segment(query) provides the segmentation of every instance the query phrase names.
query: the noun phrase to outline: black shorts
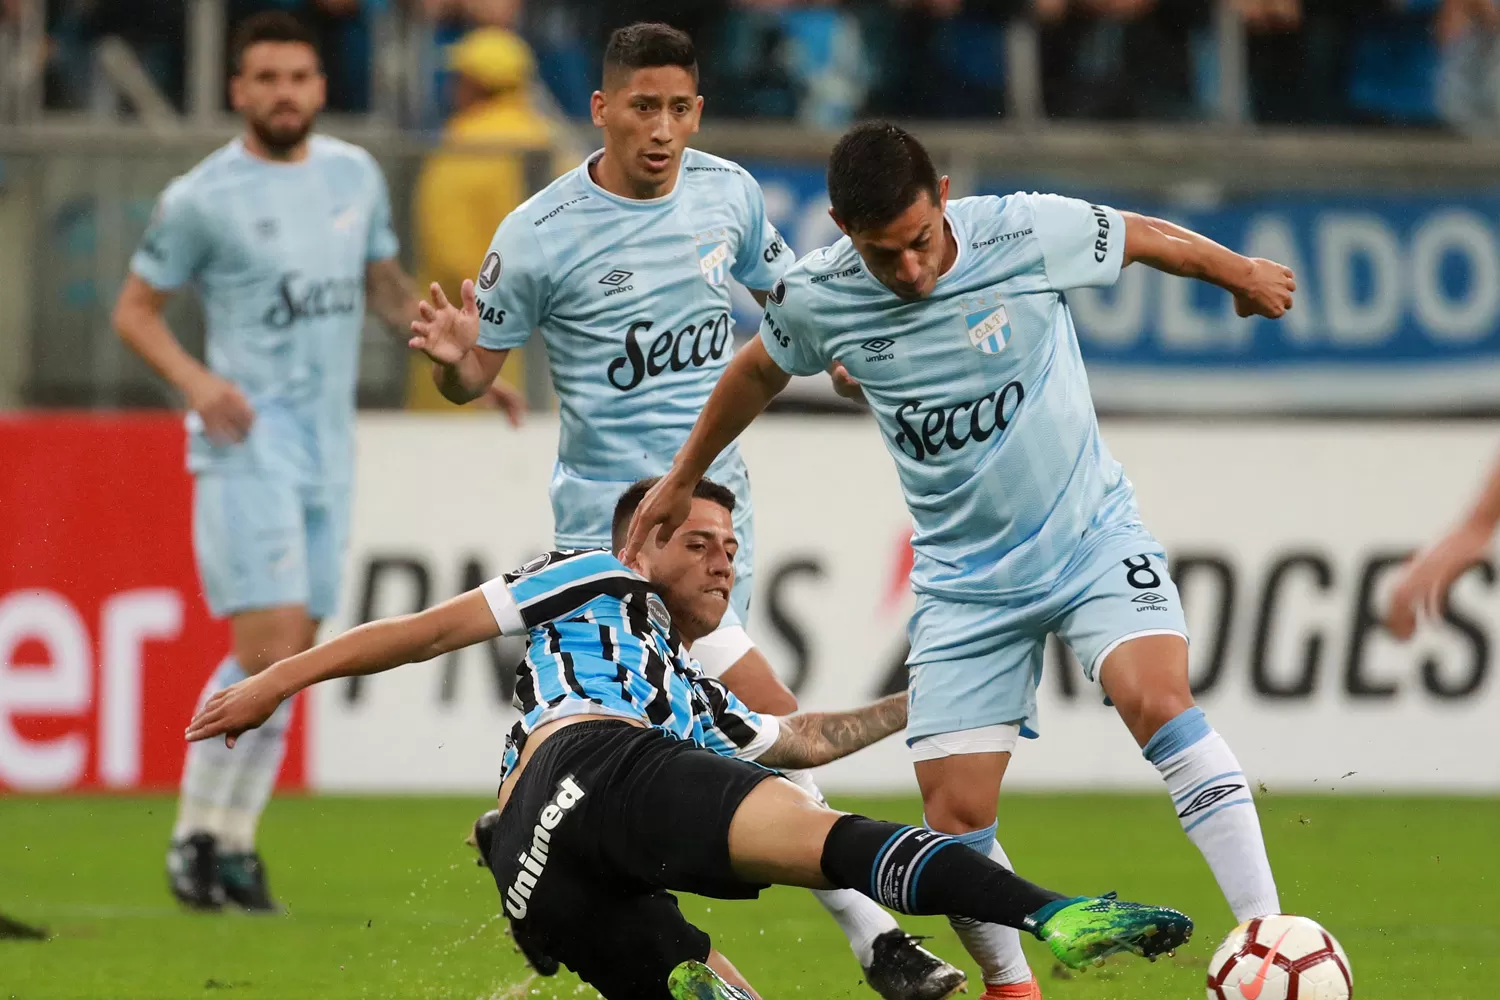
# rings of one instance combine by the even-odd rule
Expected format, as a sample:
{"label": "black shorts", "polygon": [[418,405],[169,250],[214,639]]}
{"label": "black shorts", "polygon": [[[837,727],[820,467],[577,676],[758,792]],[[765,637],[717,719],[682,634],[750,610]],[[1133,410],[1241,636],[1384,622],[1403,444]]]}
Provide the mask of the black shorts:
{"label": "black shorts", "polygon": [[519,943],[566,965],[610,1000],[664,1000],[669,971],[684,960],[708,958],[710,938],[683,917],[669,889],[725,899],[754,898],[765,885],[745,882],[732,872],[727,839],[735,812],[751,790],[776,773],[754,764],[722,756],[659,731],[600,719],[574,724],[551,735],[528,763],[499,819],[487,859]]}

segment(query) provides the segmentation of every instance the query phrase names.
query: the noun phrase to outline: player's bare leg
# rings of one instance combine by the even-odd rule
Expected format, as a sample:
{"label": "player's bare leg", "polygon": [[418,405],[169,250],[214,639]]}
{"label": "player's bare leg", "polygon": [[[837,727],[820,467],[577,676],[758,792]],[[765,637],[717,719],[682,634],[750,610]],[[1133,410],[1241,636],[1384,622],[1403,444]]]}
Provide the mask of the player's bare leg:
{"label": "player's bare leg", "polygon": [[[997,797],[1012,754],[996,752],[959,754],[918,761],[914,765],[924,804],[924,821],[929,828],[950,834],[1003,867],[1014,870],[1012,864],[997,839]],[[960,919],[950,921],[959,939],[980,967],[988,1000],[1037,1000],[1042,994],[1023,951],[1019,932],[1015,928]]]}
{"label": "player's bare leg", "polygon": [[[923,948],[916,938],[904,932],[891,914],[861,893],[846,889],[813,889],[813,894],[843,930],[871,988],[886,1000],[926,1000],[946,996],[966,981],[965,973]],[[797,700],[758,649],[750,648],[718,677],[750,708],[764,714],[786,716],[798,711]],[[809,771],[789,771],[785,775],[816,801],[825,802]]]}
{"label": "player's bare leg", "polygon": [[[216,739],[190,745],[184,769],[178,815],[167,864],[174,894],[187,905],[201,909],[217,909],[227,901],[258,912],[275,908],[266,886],[264,867],[255,848],[256,831],[282,763],[291,708],[288,701],[261,728],[243,735],[232,750]],[[217,691],[313,645],[317,627],[300,604],[240,612],[231,617],[233,651],[210,678],[199,704]]]}
{"label": "player's bare leg", "polygon": [[1189,685],[1187,643],[1180,635],[1150,635],[1127,641],[1108,654],[1099,668],[1100,683],[1147,758],[1163,776],[1184,830],[1205,857],[1238,922],[1278,912],[1280,905],[1249,783],[1235,755],[1194,704]]}

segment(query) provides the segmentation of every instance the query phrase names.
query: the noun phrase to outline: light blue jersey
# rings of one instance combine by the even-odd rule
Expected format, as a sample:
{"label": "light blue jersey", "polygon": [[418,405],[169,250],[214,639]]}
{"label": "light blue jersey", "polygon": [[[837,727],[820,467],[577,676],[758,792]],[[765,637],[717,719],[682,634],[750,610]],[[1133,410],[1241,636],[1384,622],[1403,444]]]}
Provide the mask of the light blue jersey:
{"label": "light blue jersey", "polygon": [[861,384],[897,470],[915,524],[913,589],[953,601],[1028,600],[1045,593],[1082,556],[1098,530],[1138,520],[1133,489],[1101,440],[1065,292],[1072,288],[1113,284],[1121,270],[1125,235],[1122,217],[1114,210],[1049,194],[953,199],[946,214],[958,246],[958,258],[926,301],[904,302],[868,273],[848,238],[802,258],[774,291],[761,328],[762,343],[778,366],[791,374],[813,374],[838,359]]}
{"label": "light blue jersey", "polygon": [[188,466],[196,475],[193,542],[208,605],[218,615],[281,605],[302,605],[315,620],[333,613],[348,530],[358,352],[364,321],[366,264],[396,255],[385,178],[368,152],[338,140],[314,135],[301,163],[273,163],[251,155],[238,139],[215,152],[165,190],[130,269],[151,286],[167,292],[191,283],[199,290],[207,320],[206,361],[210,370],[236,384],[254,409],[254,422],[244,442],[215,444],[206,437],[197,414],[189,414]]}
{"label": "light blue jersey", "polygon": [[393,257],[397,251],[385,181],[373,158],[361,148],[328,137],[313,136],[305,160],[295,163],[273,163],[251,155],[237,138],[166,188],[130,270],[158,290],[174,290],[190,282],[200,290],[207,321],[206,364],[239,387],[255,410],[255,422],[245,443],[221,446],[209,442],[195,416],[190,415],[189,467],[275,470],[305,482],[347,484],[351,477],[358,349],[364,320],[366,263]]}
{"label": "light blue jersey", "polygon": [[[551,491],[559,547],[608,546],[613,505],[630,482],[666,473],[733,352],[729,278],[755,290],[770,290],[791,262],[791,253],[766,216],[762,192],[753,178],[737,164],[688,148],[673,192],[655,200],[631,200],[604,191],[590,176],[588,160],[513,211],[499,227],[476,281],[481,323],[479,345],[494,350],[520,348],[537,328],[543,337],[562,414],[558,461]],[[708,475],[737,493],[735,524],[741,543],[734,608],[743,618],[751,579],[752,540],[747,477],[737,449],[730,448],[718,460]]]}

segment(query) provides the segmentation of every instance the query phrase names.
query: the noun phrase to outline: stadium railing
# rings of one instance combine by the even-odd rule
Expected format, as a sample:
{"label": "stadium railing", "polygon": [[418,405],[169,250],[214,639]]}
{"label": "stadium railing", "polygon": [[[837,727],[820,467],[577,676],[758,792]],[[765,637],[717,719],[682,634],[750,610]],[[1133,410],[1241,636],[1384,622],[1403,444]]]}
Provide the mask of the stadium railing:
{"label": "stadium railing", "polygon": [[[173,402],[165,389],[110,333],[107,312],[161,187],[235,132],[228,121],[214,127],[39,123],[0,130],[0,302],[0,407],[166,405]],[[958,194],[985,190],[1050,189],[1085,195],[1123,195],[1122,202],[1190,208],[1269,196],[1330,201],[1357,192],[1376,208],[1388,198],[1435,197],[1454,191],[1466,199],[1491,190],[1500,164],[1500,144],[1427,135],[1276,131],[1237,133],[1209,127],[1186,129],[1099,126],[971,128],[917,126]],[[695,145],[746,163],[763,178],[792,174],[803,201],[771,208],[815,220],[823,212],[818,178],[835,135],[773,124],[706,125]],[[410,252],[412,190],[423,160],[435,147],[434,140],[381,127],[366,119],[329,119],[327,130],[368,147],[388,171],[399,233]],[[368,406],[400,406],[407,368],[403,344],[371,327],[363,357],[360,400]],[[466,146],[476,152],[517,152],[526,157],[533,190],[547,182],[552,151]],[[173,304],[175,325],[193,347],[202,334],[190,295]],[[787,232],[799,253],[812,248],[809,233],[826,236],[826,225]],[[568,144],[588,149],[596,137],[575,131]],[[528,379],[540,395],[548,379]],[[531,351],[530,364],[543,365],[539,352]]]}

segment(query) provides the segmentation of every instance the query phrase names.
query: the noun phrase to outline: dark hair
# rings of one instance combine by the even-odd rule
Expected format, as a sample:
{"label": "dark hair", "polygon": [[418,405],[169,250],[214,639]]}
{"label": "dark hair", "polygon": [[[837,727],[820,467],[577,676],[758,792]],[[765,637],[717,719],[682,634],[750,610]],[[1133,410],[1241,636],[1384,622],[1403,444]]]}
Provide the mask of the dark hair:
{"label": "dark hair", "polygon": [[698,66],[693,41],[688,34],[665,23],[653,22],[640,22],[616,29],[610,36],[604,53],[603,74],[606,88],[610,88],[612,79],[622,72],[632,72],[639,69],[669,66],[677,66],[688,72],[696,86],[699,80]]}
{"label": "dark hair", "polygon": [[[651,477],[634,482],[622,495],[615,505],[612,522],[612,548],[617,552],[623,547],[631,520],[648,492],[660,481],[660,477]],[[695,486],[692,496],[717,503],[731,513],[735,510],[736,498],[731,490],[704,477]]]}
{"label": "dark hair", "polygon": [[244,53],[252,46],[262,43],[299,43],[307,45],[317,51],[317,39],[308,25],[298,17],[286,11],[273,10],[260,12],[247,18],[237,26],[231,42],[231,64],[236,74],[242,71]]}
{"label": "dark hair", "polygon": [[927,193],[936,204],[939,197],[939,179],[931,158],[919,141],[907,131],[891,123],[877,121],[858,124],[842,136],[831,153],[827,174],[827,185],[833,214],[847,230],[860,231],[888,224],[909,208],[921,193]]}

